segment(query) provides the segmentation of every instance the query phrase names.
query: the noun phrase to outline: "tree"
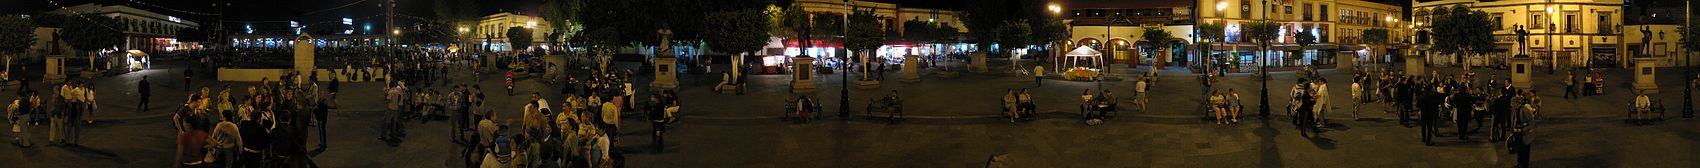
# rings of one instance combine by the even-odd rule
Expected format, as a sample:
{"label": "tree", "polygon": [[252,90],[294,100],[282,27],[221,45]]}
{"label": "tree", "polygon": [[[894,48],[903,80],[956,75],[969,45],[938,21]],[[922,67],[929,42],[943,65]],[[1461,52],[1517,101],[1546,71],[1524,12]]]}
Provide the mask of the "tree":
{"label": "tree", "polygon": [[[1307,51],[1309,50],[1304,48],[1317,42],[1317,37],[1311,33],[1314,33],[1308,29],[1301,29],[1295,32],[1295,43],[1300,47],[1300,51]],[[1300,59],[1302,54],[1295,54],[1288,57],[1288,59]],[[1315,61],[1320,61],[1318,60],[1312,60]]]}
{"label": "tree", "polygon": [[1000,48],[1011,52],[1011,59],[1015,60],[1020,58],[1013,54],[1013,51],[1032,43],[1032,30],[1026,19],[1018,19],[1020,20],[1006,21],[996,29],[996,42]]}
{"label": "tree", "polygon": [[35,39],[33,32],[36,26],[33,22],[24,18],[12,16],[0,16],[0,55],[6,56],[6,70],[10,70],[11,60],[14,59],[13,55],[20,54],[30,48]]}
{"label": "tree", "polygon": [[517,27],[511,27],[506,31],[506,35],[511,46],[513,50],[522,50],[530,48],[532,44],[533,40],[533,31],[529,28],[521,27],[515,26]]}
{"label": "tree", "polygon": [[741,65],[745,57],[742,53],[754,54],[764,47],[769,40],[769,33],[771,26],[769,22],[771,18],[760,8],[716,12],[706,15],[707,24],[704,28],[703,39],[710,49],[721,52],[733,54],[734,78],[741,78]]}
{"label": "tree", "polygon": [[1152,45],[1147,50],[1154,59],[1153,64],[1161,63],[1155,61],[1155,58],[1164,57],[1164,49],[1169,48],[1169,45],[1174,42],[1174,37],[1168,32],[1158,27],[1148,27],[1143,29],[1142,34],[1142,40]]}
{"label": "tree", "polygon": [[903,28],[901,36],[904,41],[912,43],[930,43],[936,40],[935,27],[937,25],[930,22],[921,20],[918,18],[903,22]]}
{"label": "tree", "polygon": [[1433,11],[1438,14],[1433,25],[1435,43],[1432,48],[1439,53],[1445,54],[1470,55],[1484,55],[1490,53],[1496,47],[1492,32],[1495,28],[1489,14],[1479,10],[1472,10],[1465,6],[1459,5],[1444,11],[1439,10]]}
{"label": "tree", "polygon": [[[1198,47],[1204,51],[1200,53],[1208,53],[1213,50],[1210,48],[1211,44],[1215,42],[1224,38],[1225,29],[1222,24],[1208,23],[1201,23],[1196,26],[1198,35],[1200,39],[1199,43],[1201,47]],[[1206,61],[1209,62],[1214,62],[1212,61]]]}
{"label": "tree", "polygon": [[812,35],[813,33],[815,39],[842,43],[843,41],[841,36],[844,32],[844,15],[836,13],[821,12],[812,13],[812,23],[813,29],[809,30]]}
{"label": "tree", "polygon": [[563,41],[570,41],[574,34],[581,30],[581,26],[575,23],[578,19],[584,4],[582,0],[545,0],[540,9],[540,13],[543,19],[552,27],[546,35],[547,41],[558,46],[566,46],[558,44]]}
{"label": "tree", "polygon": [[1381,49],[1379,45],[1388,43],[1389,30],[1381,28],[1372,28],[1360,32],[1361,34],[1360,36],[1363,44],[1369,44],[1372,48],[1370,51],[1370,58],[1382,58],[1381,54],[1375,52]]}
{"label": "tree", "polygon": [[[1266,50],[1279,35],[1279,24],[1267,20],[1263,21],[1258,21],[1247,24],[1244,27],[1243,35],[1258,46],[1259,51]],[[1268,58],[1262,58],[1261,54],[1265,52],[1259,52],[1261,60],[1258,62],[1266,62]]]}
{"label": "tree", "polygon": [[65,17],[64,26],[60,33],[60,38],[68,42],[71,48],[81,51],[89,51],[88,57],[91,67],[95,66],[94,59],[98,53],[94,51],[116,47],[124,44],[124,40],[125,36],[121,30],[127,29],[126,25],[113,18],[96,15],[86,15],[74,17]]}
{"label": "tree", "polygon": [[[792,4],[783,9],[783,23],[787,29],[791,32],[794,40],[798,41],[801,46],[798,48],[811,48],[812,46],[811,32],[813,22],[810,19],[810,14],[802,8],[801,4]],[[805,53],[799,52],[801,53],[797,57],[810,57]]]}
{"label": "tree", "polygon": [[[844,44],[845,48],[853,51],[863,58],[863,67],[868,67],[868,63],[867,58],[872,51],[883,45],[886,39],[884,28],[880,22],[880,18],[874,14],[872,9],[856,9],[848,16],[846,34],[844,38]],[[868,68],[862,68],[865,72]],[[863,80],[867,80],[865,75]]]}

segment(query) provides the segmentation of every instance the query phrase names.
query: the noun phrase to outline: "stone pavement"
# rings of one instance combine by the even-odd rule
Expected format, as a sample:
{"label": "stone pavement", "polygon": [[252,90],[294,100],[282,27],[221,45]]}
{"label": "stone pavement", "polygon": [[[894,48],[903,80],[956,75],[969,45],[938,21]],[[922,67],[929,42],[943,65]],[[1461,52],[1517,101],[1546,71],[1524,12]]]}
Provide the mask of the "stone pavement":
{"label": "stone pavement", "polygon": [[[1300,137],[1285,120],[1248,120],[1236,125],[1208,125],[1197,108],[1202,89],[1190,74],[1166,72],[1154,92],[1151,111],[1138,111],[1124,105],[1122,115],[1097,126],[1082,125],[1073,106],[1081,89],[1098,89],[1097,83],[1046,80],[1043,87],[1034,87],[1031,78],[1012,75],[994,59],[994,74],[963,73],[961,78],[945,79],[929,74],[921,83],[902,83],[894,70],[879,89],[851,89],[851,110],[860,113],[868,100],[895,89],[903,93],[911,120],[893,124],[862,119],[840,121],[834,116],[808,125],[778,121],[784,99],[791,98],[786,75],[752,75],[750,91],[745,95],[718,94],[708,91],[719,79],[717,74],[681,75],[682,121],[668,133],[668,144],[664,151],[650,150],[649,127],[634,115],[627,115],[618,150],[626,153],[630,167],[977,167],[985,165],[989,156],[999,155],[1013,167],[1509,167],[1512,161],[1501,144],[1485,142],[1479,132],[1470,142],[1442,136],[1438,147],[1421,146],[1416,129],[1397,126],[1396,121],[1381,119],[1350,121],[1348,112],[1328,113],[1333,122],[1320,137]],[[1621,104],[1630,97],[1619,84],[1606,95],[1573,100],[1559,99],[1556,91],[1541,91],[1551,112],[1535,134],[1535,167],[1697,167],[1700,162],[1695,160],[1700,122],[1674,117],[1662,125],[1632,126],[1622,122]],[[0,146],[0,161],[28,167],[166,167],[171,159],[173,134],[163,114],[173,108],[168,102],[181,102],[179,69],[146,71],[96,80],[103,110],[95,115],[103,121],[89,127],[82,147],[34,147]],[[375,139],[382,103],[376,92],[381,83],[346,84],[340,102],[345,106],[331,115],[330,150],[313,157],[323,167],[459,167],[461,146],[448,142],[448,122],[408,123],[408,139],[394,148]],[[1005,89],[1033,88],[1043,113],[1040,120],[1013,124],[996,118],[997,104]],[[474,79],[464,72],[452,74],[452,81],[482,84],[500,118],[518,118],[517,110],[528,95],[502,96],[500,78]],[[156,104],[147,112],[111,112],[107,110],[133,111],[134,98],[125,92],[142,73],[154,77]],[[839,74],[819,75],[817,99],[830,112],[837,112]],[[1239,89],[1250,114],[1255,113],[1257,83],[1245,74],[1226,76],[1222,86]],[[1345,102],[1348,74],[1326,70],[1337,102]],[[1272,98],[1283,98],[1293,79],[1289,73],[1274,73],[1270,86]],[[519,93],[542,92],[548,97],[560,97],[554,88],[534,80],[521,80]],[[1129,104],[1132,82],[1103,82]],[[1379,106],[1364,107],[1365,116],[1391,117],[1378,112]],[[1284,99],[1271,99],[1272,113],[1280,114]],[[1538,87],[1561,86],[1537,74]],[[1672,90],[1659,95],[1670,103],[1681,98]],[[34,134],[37,143],[45,139],[45,126],[38,126]],[[1661,84],[1669,89],[1679,85],[1665,77]],[[647,85],[648,78],[640,78],[639,86]],[[649,89],[638,89],[641,95],[650,93]],[[1452,134],[1452,129],[1442,129],[1443,134]]]}

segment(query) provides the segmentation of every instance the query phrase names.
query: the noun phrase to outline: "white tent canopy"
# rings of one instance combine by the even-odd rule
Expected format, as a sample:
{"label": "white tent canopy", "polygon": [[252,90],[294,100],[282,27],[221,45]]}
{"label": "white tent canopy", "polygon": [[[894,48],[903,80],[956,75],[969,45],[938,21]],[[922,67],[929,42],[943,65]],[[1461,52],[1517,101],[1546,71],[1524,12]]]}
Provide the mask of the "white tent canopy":
{"label": "white tent canopy", "polygon": [[1072,50],[1065,54],[1070,59],[1069,64],[1072,64],[1068,67],[1078,67],[1078,61],[1082,58],[1088,59],[1094,66],[1092,67],[1098,67],[1098,65],[1103,63],[1102,52],[1100,52],[1087,46],[1081,46]]}

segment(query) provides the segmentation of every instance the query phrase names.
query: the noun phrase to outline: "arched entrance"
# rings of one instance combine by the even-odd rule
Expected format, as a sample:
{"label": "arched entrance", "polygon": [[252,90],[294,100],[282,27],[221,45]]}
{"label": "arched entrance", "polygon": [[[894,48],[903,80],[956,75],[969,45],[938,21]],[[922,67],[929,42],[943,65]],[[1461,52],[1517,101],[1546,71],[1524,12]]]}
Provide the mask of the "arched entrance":
{"label": "arched entrance", "polygon": [[1105,57],[1110,58],[1110,64],[1126,64],[1130,66],[1137,66],[1139,52],[1135,51],[1133,47],[1134,43],[1122,38],[1112,38],[1107,44],[1108,48],[1103,49],[1105,53]]}

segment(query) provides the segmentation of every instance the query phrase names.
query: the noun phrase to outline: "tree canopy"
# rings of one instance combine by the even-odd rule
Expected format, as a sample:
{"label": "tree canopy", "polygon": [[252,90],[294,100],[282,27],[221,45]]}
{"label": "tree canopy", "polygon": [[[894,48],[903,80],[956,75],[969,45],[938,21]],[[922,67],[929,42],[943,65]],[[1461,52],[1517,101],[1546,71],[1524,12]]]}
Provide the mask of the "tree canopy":
{"label": "tree canopy", "polygon": [[1211,23],[1202,23],[1197,25],[1198,35],[1205,43],[1219,41],[1223,40],[1224,36],[1225,29],[1223,25],[1219,24]]}
{"label": "tree canopy", "polygon": [[521,27],[515,26],[517,27],[511,27],[507,29],[506,34],[508,41],[511,45],[512,49],[517,50],[522,50],[531,47],[533,40],[533,31],[529,28]]}
{"label": "tree canopy", "polygon": [[1692,23],[1682,27],[1681,33],[1682,31],[1681,42],[1682,47],[1688,51],[1700,51],[1700,40],[1700,31],[1700,23]]}
{"label": "tree canopy", "polygon": [[1007,0],[1003,1],[977,1],[969,2],[967,7],[957,15],[967,28],[969,39],[980,46],[988,46],[995,42],[1001,45],[1011,45],[1001,37],[1010,36],[1007,31],[1003,31],[1007,22],[1018,21],[1025,25],[1027,40],[1020,40],[1025,44],[1015,44],[1019,45],[1034,44],[1038,42],[1047,42],[1066,38],[1067,35],[1056,13],[1052,13],[1046,9],[1046,0]]}
{"label": "tree canopy", "polygon": [[1261,21],[1256,21],[1245,25],[1242,33],[1246,39],[1260,45],[1266,46],[1279,36],[1279,24],[1266,20]]}
{"label": "tree canopy", "polygon": [[996,43],[1004,50],[1011,50],[1025,46],[1033,41],[1031,35],[1032,31],[1026,19],[1018,19],[1017,20],[1005,21],[995,30],[996,34]]}
{"label": "tree canopy", "polygon": [[703,39],[711,50],[727,53],[754,52],[761,49],[769,40],[770,18],[763,10],[759,9],[750,9],[714,12],[707,15],[707,24],[704,28]]}
{"label": "tree canopy", "polygon": [[1142,30],[1142,40],[1152,45],[1147,50],[1152,52],[1156,52],[1174,42],[1174,38],[1170,33],[1165,30],[1158,27],[1147,27]]}
{"label": "tree canopy", "polygon": [[124,35],[121,30],[127,29],[127,24],[123,24],[119,21],[113,18],[96,15],[83,15],[85,16],[68,17],[64,17],[63,28],[59,35],[69,43],[71,48],[87,51],[120,46],[124,44]]}
{"label": "tree canopy", "polygon": [[1447,54],[1488,54],[1496,47],[1492,34],[1494,24],[1487,13],[1479,10],[1473,10],[1465,6],[1460,5],[1453,7],[1436,9],[1432,12],[1437,15],[1433,26],[1435,43],[1432,48],[1440,53]]}
{"label": "tree canopy", "polygon": [[546,37],[550,43],[558,43],[561,41],[568,41],[583,28],[575,22],[581,18],[579,16],[584,6],[583,0],[546,0],[539,8],[541,16],[551,27],[551,29]]}
{"label": "tree canopy", "polygon": [[872,9],[855,9],[849,16],[847,24],[846,36],[844,40],[845,47],[853,51],[863,51],[876,49],[884,43],[886,37],[884,27],[880,22],[880,18],[874,14]]}
{"label": "tree canopy", "polygon": [[0,54],[13,53],[20,53],[27,50],[31,45],[35,38],[33,32],[36,25],[29,20],[20,17],[10,16],[0,16]]}
{"label": "tree canopy", "polygon": [[1388,42],[1389,30],[1381,28],[1373,28],[1362,31],[1360,36],[1363,43],[1370,44],[1385,44]]}

